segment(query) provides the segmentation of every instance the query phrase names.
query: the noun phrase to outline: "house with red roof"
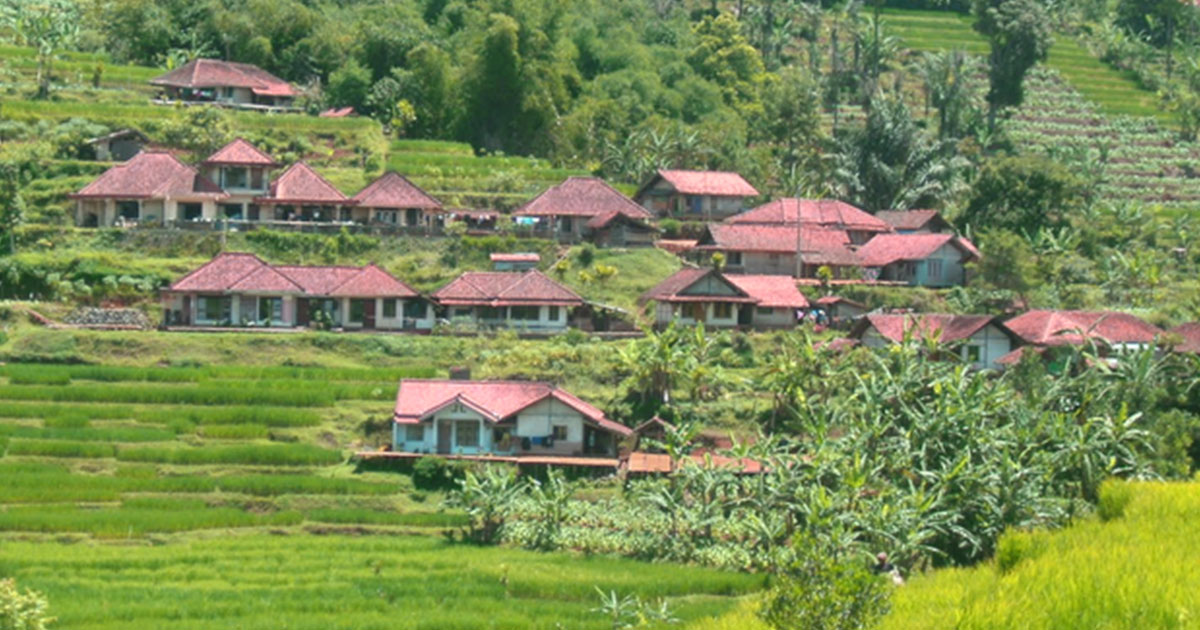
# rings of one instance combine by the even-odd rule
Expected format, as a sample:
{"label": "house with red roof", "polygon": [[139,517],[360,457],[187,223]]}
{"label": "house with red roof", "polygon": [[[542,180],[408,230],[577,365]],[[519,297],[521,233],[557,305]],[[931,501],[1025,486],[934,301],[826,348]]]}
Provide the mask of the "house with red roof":
{"label": "house with red roof", "polygon": [[188,326],[231,326],[288,327],[307,326],[323,319],[337,329],[428,330],[433,327],[434,314],[430,304],[413,289],[373,263],[362,267],[336,266],[271,265],[250,253],[223,253],[178,280],[162,291],[165,322],[169,325]]}
{"label": "house with red roof", "polygon": [[495,252],[490,254],[489,257],[495,271],[524,271],[536,268],[541,260],[540,254],[529,252],[507,253]]}
{"label": "house with red roof", "polygon": [[636,202],[657,217],[670,217],[687,220],[699,220],[708,221],[725,218],[741,212],[750,198],[757,197],[760,193],[740,175],[732,172],[675,170],[661,169],[642,185],[634,197]]}
{"label": "house with red roof", "polygon": [[102,227],[166,222],[216,215],[217,204],[230,196],[215,183],[171,154],[165,152],[143,151],[127,161],[110,168],[79,191],[67,196],[76,202],[76,224],[85,227]]}
{"label": "house with red roof", "polygon": [[923,209],[915,210],[889,210],[876,212],[874,216],[890,225],[894,231],[904,234],[909,234],[913,233],[926,234],[952,232],[954,228],[935,210]]}
{"label": "house with red roof", "polygon": [[256,203],[262,206],[262,218],[277,221],[322,222],[350,222],[352,218],[351,208],[355,205],[355,201],[349,198],[303,161],[293,164],[269,184],[266,194],[253,198]]}
{"label": "house with red roof", "polygon": [[1001,365],[997,362],[1010,352],[1017,341],[1012,333],[1000,324],[994,317],[987,315],[915,314],[887,314],[873,313],[861,317],[851,330],[849,337],[867,347],[880,348],[903,342],[907,339],[922,341],[934,339],[947,349],[945,355],[953,356],[973,367],[995,369]]}
{"label": "house with red roof", "polygon": [[504,327],[535,331],[561,331],[567,328],[571,309],[584,306],[584,300],[572,290],[534,269],[523,272],[466,272],[433,293],[430,297],[440,308],[447,319],[489,327]]}
{"label": "house with red roof", "polygon": [[856,251],[861,263],[876,280],[904,282],[912,286],[945,287],[965,284],[967,276],[966,264],[979,260],[981,254],[968,239],[947,233],[935,234],[916,233],[912,234],[881,234],[871,239]]}
{"label": "house with red roof", "polygon": [[1168,331],[1168,341],[1174,343],[1173,349],[1178,352],[1200,354],[1200,322],[1190,322],[1179,325],[1173,328]]}
{"label": "house with red roof", "polygon": [[778,199],[726,219],[724,223],[744,225],[793,226],[798,224],[808,227],[845,231],[852,245],[860,245],[878,234],[893,232],[892,227],[884,221],[848,203],[832,199],[809,199],[785,198]]}
{"label": "house with red roof", "polygon": [[206,158],[200,165],[201,173],[222,188],[230,196],[219,205],[217,217],[203,217],[183,216],[182,220],[191,220],[220,218],[236,220],[258,221],[264,218],[256,199],[267,193],[272,171],[280,166],[272,157],[251,143],[241,138],[237,138]]}
{"label": "house with red roof", "polygon": [[179,101],[195,103],[210,103],[232,107],[269,109],[290,108],[298,92],[291,84],[254,65],[210,59],[195,59],[148,82],[161,89],[166,101]]}
{"label": "house with red roof", "polygon": [[794,327],[797,321],[797,312],[808,307],[809,303],[797,288],[794,279],[785,275],[745,275],[725,274],[712,268],[682,268],[639,297],[639,304],[655,301],[655,323],[662,328],[672,322],[687,325],[702,323],[709,327],[735,327],[763,329]]}
{"label": "house with red roof", "polygon": [[1052,310],[1032,310],[1005,321],[1004,325],[1017,339],[1021,347],[1001,359],[1001,364],[1016,364],[1025,352],[1037,353],[1050,363],[1052,368],[1061,365],[1062,354],[1057,350],[1064,347],[1094,344],[1099,352],[1105,355],[1153,347],[1164,334],[1161,329],[1131,314],[1113,311]]}
{"label": "house with red roof", "polygon": [[632,429],[607,417],[603,411],[553,384],[540,382],[403,379],[400,383],[394,410],[393,450],[400,452],[464,456],[487,455],[589,457],[616,457],[618,442],[634,433]]}
{"label": "house with red roof", "polygon": [[[709,223],[689,255],[700,265],[707,264],[714,253],[721,252],[725,257],[725,271],[732,274],[739,273],[794,276],[799,272],[801,277],[816,277],[817,270],[824,265],[832,268],[837,278],[858,273],[859,257],[851,248],[851,242],[846,231],[819,227],[742,223]],[[797,268],[796,251],[800,252],[801,266]]]}
{"label": "house with red roof", "polygon": [[527,225],[565,242],[591,241],[601,245],[624,246],[637,245],[648,246],[653,244],[657,231],[649,222],[652,217],[650,213],[599,178],[573,176],[547,189],[512,213],[518,224]]}
{"label": "house with red roof", "polygon": [[402,175],[393,171],[387,171],[365,187],[352,198],[353,206],[350,213],[351,220],[362,224],[429,228],[441,225],[443,207],[441,202],[431,196]]}

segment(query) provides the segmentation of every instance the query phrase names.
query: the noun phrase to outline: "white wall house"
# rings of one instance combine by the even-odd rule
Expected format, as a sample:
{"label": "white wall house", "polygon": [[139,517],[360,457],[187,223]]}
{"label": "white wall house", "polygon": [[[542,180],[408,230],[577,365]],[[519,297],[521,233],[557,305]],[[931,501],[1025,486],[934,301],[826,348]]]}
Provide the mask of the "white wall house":
{"label": "white wall house", "polygon": [[862,317],[851,333],[851,337],[858,338],[865,347],[880,348],[902,342],[906,335],[912,339],[919,340],[936,336],[945,349],[973,368],[980,369],[996,369],[1002,366],[996,362],[1015,347],[1013,335],[998,324],[994,317],[983,315],[904,314],[871,314]]}

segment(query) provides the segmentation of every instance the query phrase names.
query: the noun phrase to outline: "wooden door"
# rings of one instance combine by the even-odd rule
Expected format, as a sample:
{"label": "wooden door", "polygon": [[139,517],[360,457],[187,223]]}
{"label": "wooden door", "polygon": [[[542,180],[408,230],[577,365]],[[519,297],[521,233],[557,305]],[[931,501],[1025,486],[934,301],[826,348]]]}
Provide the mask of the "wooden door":
{"label": "wooden door", "polygon": [[437,422],[437,452],[440,454],[449,454],[451,451],[451,430],[452,426],[449,421],[442,420]]}
{"label": "wooden door", "polygon": [[367,299],[362,301],[363,303],[363,325],[364,329],[374,329],[376,324],[375,311],[376,303],[376,299]]}
{"label": "wooden door", "polygon": [[191,325],[191,317],[192,297],[189,295],[184,295],[182,301],[182,310],[178,323],[185,325]]}
{"label": "wooden door", "polygon": [[298,298],[296,308],[297,308],[296,319],[297,325],[302,327],[310,325],[310,301],[305,298]]}

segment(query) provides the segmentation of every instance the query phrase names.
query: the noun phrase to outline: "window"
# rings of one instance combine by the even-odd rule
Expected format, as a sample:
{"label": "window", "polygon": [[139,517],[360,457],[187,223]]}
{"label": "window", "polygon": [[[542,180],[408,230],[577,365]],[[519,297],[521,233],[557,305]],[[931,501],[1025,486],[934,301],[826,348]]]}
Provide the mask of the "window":
{"label": "window", "polygon": [[929,259],[927,263],[928,278],[931,280],[938,280],[942,279],[943,263],[942,259]]}
{"label": "window", "polygon": [[553,321],[558,321],[560,317],[560,306],[548,306],[548,320]]}
{"label": "window", "polygon": [[460,421],[456,423],[456,445],[462,447],[479,447],[479,423],[476,421]]}
{"label": "window", "polygon": [[128,220],[138,220],[140,213],[140,205],[138,201],[118,201],[116,205],[118,214],[121,218]]}
{"label": "window", "polygon": [[481,307],[479,310],[479,315],[480,319],[489,320],[498,320],[503,319],[503,312],[502,308],[496,307]]}
{"label": "window", "polygon": [[425,429],[424,425],[418,424],[406,426],[405,439],[408,442],[422,442],[425,440],[424,429]]}
{"label": "window", "polygon": [[773,315],[775,309],[767,307],[756,307],[757,314],[762,315]]}
{"label": "window", "polygon": [[513,441],[511,433],[511,428],[507,427],[498,427],[493,430],[493,448],[498,451],[507,451],[513,449]]}
{"label": "window", "polygon": [[252,176],[252,180],[251,184],[252,188],[259,190],[264,189],[264,170],[260,168],[254,168],[251,170]]}
{"label": "window", "polygon": [[182,219],[189,221],[196,221],[202,219],[202,204],[196,203],[184,203],[179,205],[182,211]]}
{"label": "window", "polygon": [[415,319],[424,319],[427,315],[427,303],[419,299],[404,302],[404,317]]}
{"label": "window", "polygon": [[565,232],[573,232],[573,217],[559,217],[559,227],[560,231]]}
{"label": "window", "polygon": [[556,441],[565,441],[568,437],[568,427],[565,425],[553,425],[552,430],[552,438]]}
{"label": "window", "polygon": [[472,308],[454,308],[453,311],[453,317],[463,317],[468,318],[472,317],[473,313]]}
{"label": "window", "polygon": [[385,299],[383,302],[382,313],[384,318],[395,318],[397,311],[397,304],[398,300],[392,299]]}
{"label": "window", "polygon": [[768,254],[769,263],[773,266],[777,266],[779,264],[780,258],[779,254],[775,253]]}
{"label": "window", "polygon": [[223,169],[223,180],[224,188],[246,188],[248,184],[248,173],[246,168],[242,167],[227,167]]}
{"label": "window", "polygon": [[738,267],[742,266],[743,262],[742,257],[742,252],[726,252],[727,266],[734,266]]}
{"label": "window", "polygon": [[982,355],[982,348],[978,345],[967,345],[964,349],[964,356],[966,361],[970,363],[979,363]]}
{"label": "window", "polygon": [[216,296],[203,296],[198,299],[197,310],[197,319],[207,321],[223,321],[231,319],[231,298]]}
{"label": "window", "polygon": [[233,98],[234,94],[234,87],[224,87],[223,90],[225,98]]}
{"label": "window", "polygon": [[397,223],[397,212],[393,210],[377,210],[375,214],[376,221],[379,222],[393,225]]}
{"label": "window", "polygon": [[727,319],[732,317],[732,304],[719,302],[713,305],[714,318],[718,318]]}
{"label": "window", "polygon": [[514,320],[535,321],[539,319],[540,313],[540,308],[536,306],[515,306],[510,308],[510,318]]}
{"label": "window", "polygon": [[222,204],[222,213],[225,218],[236,220],[240,220],[242,217],[242,204]]}
{"label": "window", "polygon": [[364,313],[367,300],[362,300],[356,299],[351,301],[350,306],[349,321],[353,323],[362,323],[364,318]]}
{"label": "window", "polygon": [[282,321],[282,298],[277,297],[273,298],[265,297],[259,299],[259,308],[258,319],[261,321]]}

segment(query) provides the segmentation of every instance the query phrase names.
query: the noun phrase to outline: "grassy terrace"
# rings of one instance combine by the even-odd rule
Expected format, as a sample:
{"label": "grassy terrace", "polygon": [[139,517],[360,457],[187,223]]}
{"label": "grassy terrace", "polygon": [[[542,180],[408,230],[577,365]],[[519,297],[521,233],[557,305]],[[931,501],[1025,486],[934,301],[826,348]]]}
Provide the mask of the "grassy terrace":
{"label": "grassy terrace", "polygon": [[[1166,120],[1167,116],[1157,106],[1157,100],[1154,94],[1140,88],[1132,77],[1102,63],[1075,40],[1065,35],[1057,35],[1045,65],[1057,71],[1087,98],[1098,104],[1102,112],[1111,115],[1149,116]],[[989,49],[986,40],[972,29],[970,16],[951,12],[886,9],[884,13],[888,29],[900,37],[906,47],[916,50],[934,51],[958,48],[975,55],[987,56]]]}

